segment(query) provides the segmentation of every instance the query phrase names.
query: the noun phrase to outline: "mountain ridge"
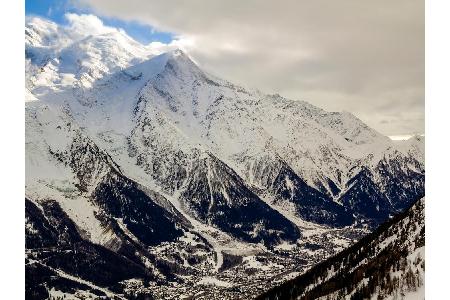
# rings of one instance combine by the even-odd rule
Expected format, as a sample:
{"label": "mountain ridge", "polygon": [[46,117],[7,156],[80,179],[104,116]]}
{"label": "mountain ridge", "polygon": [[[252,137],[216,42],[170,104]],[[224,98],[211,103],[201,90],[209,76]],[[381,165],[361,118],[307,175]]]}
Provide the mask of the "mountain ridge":
{"label": "mountain ridge", "polygon": [[[26,25],[27,98],[33,100],[26,103],[26,196],[39,204],[52,199],[85,236],[85,240],[117,253],[126,253],[127,257],[167,281],[188,284],[190,276],[224,276],[223,289],[232,295],[234,290],[226,288],[232,279],[229,272],[238,269],[244,274],[253,268],[257,278],[270,278],[266,273],[282,263],[292,272],[302,270],[307,259],[312,262],[325,258],[332,250],[349,244],[424,195],[424,156],[423,139],[415,139],[407,143],[394,143],[348,112],[327,112],[304,101],[296,101],[244,88],[204,72],[180,49],[158,55],[131,42],[122,48],[121,33],[101,34],[71,41],[66,28],[59,38],[57,25],[43,22],[41,31]],[[75,62],[70,55],[61,55],[78,45]],[[160,296],[168,291],[158,286],[155,293]],[[134,57],[127,47],[137,47]],[[249,278],[242,279],[237,285],[248,283]],[[101,63],[97,59],[96,52],[101,53]],[[108,43],[118,44],[108,48]]]}

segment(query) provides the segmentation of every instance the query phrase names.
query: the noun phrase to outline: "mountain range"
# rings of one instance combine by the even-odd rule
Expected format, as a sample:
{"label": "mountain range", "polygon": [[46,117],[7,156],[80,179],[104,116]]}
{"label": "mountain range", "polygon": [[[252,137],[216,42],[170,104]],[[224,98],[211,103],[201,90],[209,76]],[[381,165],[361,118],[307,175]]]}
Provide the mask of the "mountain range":
{"label": "mountain range", "polygon": [[371,128],[349,112],[328,112],[303,101],[287,99],[279,95],[270,95],[234,84],[204,71],[181,49],[158,54],[119,31],[83,37],[52,22],[36,17],[27,20],[25,32],[26,82],[26,247],[27,295],[36,299],[66,295],[126,298],[182,298],[209,299],[213,296],[232,299],[257,293],[287,279],[351,244],[424,196],[424,136],[415,136],[405,142],[395,142]]}

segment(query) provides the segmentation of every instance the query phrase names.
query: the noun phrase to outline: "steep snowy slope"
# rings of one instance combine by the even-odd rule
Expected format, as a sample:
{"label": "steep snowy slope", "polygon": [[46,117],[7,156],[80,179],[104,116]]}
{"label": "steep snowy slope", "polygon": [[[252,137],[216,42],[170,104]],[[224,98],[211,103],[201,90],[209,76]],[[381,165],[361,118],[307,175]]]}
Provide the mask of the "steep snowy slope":
{"label": "steep snowy slope", "polygon": [[[348,113],[337,114],[324,112],[305,103],[291,101],[275,96],[267,96],[256,92],[252,92],[215,78],[203,72],[179,50],[170,55],[162,71],[140,91],[139,102],[137,108],[141,130],[134,129],[130,143],[136,146],[139,161],[144,162],[149,158],[139,154],[139,149],[147,149],[147,145],[133,143],[140,134],[150,130],[150,135],[169,136],[171,140],[165,147],[172,148],[174,152],[195,148],[207,149],[235,169],[239,175],[251,184],[261,189],[268,189],[267,182],[258,181],[259,174],[251,173],[259,169],[253,166],[262,162],[266,165],[278,166],[278,170],[270,170],[275,177],[285,170],[277,161],[283,161],[308,185],[322,193],[311,193],[308,198],[316,197],[312,202],[328,201],[347,189],[346,183],[363,168],[372,168],[371,172],[376,173],[375,168],[384,162],[384,168],[392,170],[382,174],[385,181],[389,178],[398,177],[400,185],[406,184],[415,173],[423,176],[423,164],[408,154],[395,151],[396,160],[387,160],[386,155],[391,155],[395,146],[389,139],[377,133]],[[158,136],[146,136],[140,139],[158,141],[156,147],[161,147]],[[395,212],[397,198],[393,198],[387,213]],[[398,172],[413,168],[414,173],[401,176]],[[419,179],[418,186],[416,181],[413,185],[423,192],[423,180]],[[416,195],[409,196],[407,190],[405,203],[409,204]],[[406,165],[406,169],[395,169],[394,163]],[[329,220],[316,218],[316,222],[328,224]]]}
{"label": "steep snowy slope", "polygon": [[424,299],[425,243],[425,225],[424,218],[425,200],[421,199],[405,212],[397,216],[357,243],[344,251],[312,268],[304,274],[277,287],[257,297],[257,299]]}
{"label": "steep snowy slope", "polygon": [[35,94],[43,94],[77,85],[89,87],[95,80],[101,78],[105,75],[124,68],[154,56],[155,52],[133,40],[124,31],[114,30],[95,35],[89,35],[80,30],[71,30],[38,17],[27,18],[25,30],[26,83],[27,88]]}
{"label": "steep snowy slope", "polygon": [[[415,197],[423,195],[423,164],[407,152],[395,151],[395,145],[385,137],[375,132],[349,113],[327,113],[304,102],[292,101],[276,96],[267,96],[257,92],[251,92],[202,72],[183,52],[177,50],[106,76],[93,83],[92,87],[78,85],[39,97],[52,109],[63,108],[93,141],[105,149],[127,174],[145,185],[159,187],[172,196],[181,197],[195,187],[186,183],[196,175],[190,173],[193,165],[198,163],[203,153],[212,152],[216,158],[236,171],[235,186],[247,181],[246,185],[266,192],[258,196],[291,202],[296,208],[299,217],[319,223],[339,226],[352,224],[351,211],[365,218],[378,222],[407,206]],[[269,174],[261,174],[256,166],[262,162],[272,167]],[[212,192],[211,201],[216,197],[229,198],[226,191]],[[191,205],[190,214],[199,218],[201,207],[193,211]],[[101,56],[106,60],[118,51],[113,51]],[[288,192],[294,177],[295,191]],[[261,176],[272,176],[271,180],[261,180]],[[314,216],[310,214],[317,211],[319,204],[321,212]],[[41,142],[52,138],[44,136]],[[288,170],[290,175],[283,174]]]}
{"label": "steep snowy slope", "polygon": [[424,161],[425,147],[425,136],[423,135],[415,135],[410,138],[406,140],[402,140],[396,141],[396,145],[399,150],[406,154],[409,154],[411,157],[418,158],[419,161]]}
{"label": "steep snowy slope", "polygon": [[[327,112],[302,101],[295,101],[241,87],[206,73],[179,49],[156,56],[150,47],[141,45],[121,31],[114,30],[86,36],[37,17],[26,23],[26,196],[38,207],[51,200],[70,221],[83,241],[99,246],[149,269],[155,278],[180,285],[175,288],[165,285],[153,291],[163,298],[168,291],[177,296],[201,279],[205,282],[231,268],[246,270],[251,264],[257,278],[270,278],[273,266],[287,268],[284,276],[298,269],[293,262],[317,261],[333,253],[332,249],[350,244],[364,233],[406,208],[416,199],[424,196],[424,138],[418,137],[404,143],[394,143],[349,113]],[[44,218],[37,216],[34,227],[49,227]],[[37,232],[33,239],[43,236],[54,236],[54,230]],[[267,257],[263,264],[252,262],[257,253]],[[235,292],[228,280],[220,287],[231,293]],[[45,251],[44,242],[33,253]],[[65,274],[89,280],[61,269]]]}

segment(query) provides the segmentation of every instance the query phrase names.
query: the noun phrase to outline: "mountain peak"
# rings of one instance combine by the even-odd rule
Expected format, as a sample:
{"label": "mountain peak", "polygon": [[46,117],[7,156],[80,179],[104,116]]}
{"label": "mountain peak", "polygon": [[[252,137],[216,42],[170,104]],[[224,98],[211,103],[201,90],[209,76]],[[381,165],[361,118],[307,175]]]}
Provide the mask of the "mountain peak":
{"label": "mountain peak", "polygon": [[171,53],[174,57],[183,56],[188,56],[179,48],[176,49],[169,52],[171,52]]}
{"label": "mountain peak", "polygon": [[199,68],[195,62],[191,59],[191,57],[182,50],[178,48],[177,49],[166,52],[165,55],[168,57],[168,61],[172,61],[178,63],[189,65],[196,68],[196,69],[200,69]]}
{"label": "mountain peak", "polygon": [[[27,68],[26,121],[26,194],[44,208],[36,219],[27,218],[27,241],[41,241],[45,248],[29,249],[30,262],[40,267],[48,266],[69,275],[115,291],[123,287],[139,295],[145,279],[120,277],[108,284],[96,277],[117,266],[111,255],[123,255],[126,260],[119,266],[127,270],[136,261],[138,271],[150,274],[162,285],[150,297],[163,298],[170,287],[171,298],[180,298],[189,288],[194,296],[203,286],[194,284],[206,275],[220,276],[246,293],[240,298],[248,298],[258,285],[284,274],[290,274],[331,254],[332,247],[341,247],[371,228],[424,193],[423,147],[404,147],[403,155],[391,149],[395,146],[350,113],[327,112],[310,104],[246,89],[203,71],[183,50],[177,49],[155,56],[152,47],[136,44],[121,31],[82,31],[82,36],[71,33],[69,28],[61,27],[56,36],[28,29],[30,41],[26,47]],[[78,250],[66,253],[65,235],[58,240],[61,229],[68,234],[82,232],[86,242],[108,247],[109,254],[101,255],[91,251],[86,255]],[[97,257],[103,262],[88,274],[71,268],[72,261],[88,264]],[[56,222],[62,216],[73,223],[70,233]],[[54,279],[44,279],[39,289],[54,291]],[[174,288],[170,282],[180,276],[193,276]],[[51,210],[46,209],[47,198],[56,201]],[[60,255],[67,259],[68,267],[62,268]],[[230,294],[221,294],[225,299],[237,294],[230,290]],[[44,257],[41,252],[58,245]],[[46,243],[47,235],[55,239],[53,244]],[[210,293],[219,291],[213,286]]]}

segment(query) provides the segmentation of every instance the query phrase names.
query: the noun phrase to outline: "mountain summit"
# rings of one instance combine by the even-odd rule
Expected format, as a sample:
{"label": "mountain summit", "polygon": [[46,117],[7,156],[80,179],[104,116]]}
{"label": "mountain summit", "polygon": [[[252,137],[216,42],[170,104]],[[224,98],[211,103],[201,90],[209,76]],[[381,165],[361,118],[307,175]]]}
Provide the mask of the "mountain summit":
{"label": "mountain summit", "polygon": [[[202,291],[204,297],[220,294],[227,298],[252,294],[272,279],[282,280],[327,257],[408,207],[424,194],[423,140],[418,139],[402,144],[394,143],[348,112],[328,112],[303,101],[296,101],[247,89],[204,72],[180,49],[158,55],[120,32],[108,32],[86,37],[81,37],[50,22],[35,19],[26,24],[26,83],[27,95],[26,116],[27,278],[32,278],[28,292],[35,297],[65,294],[103,295],[128,298],[151,295],[161,298],[168,293],[175,297]],[[131,266],[126,272],[122,269],[124,264]]]}

